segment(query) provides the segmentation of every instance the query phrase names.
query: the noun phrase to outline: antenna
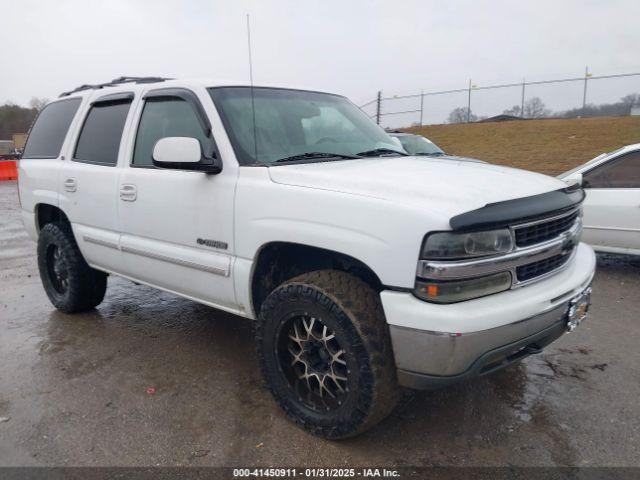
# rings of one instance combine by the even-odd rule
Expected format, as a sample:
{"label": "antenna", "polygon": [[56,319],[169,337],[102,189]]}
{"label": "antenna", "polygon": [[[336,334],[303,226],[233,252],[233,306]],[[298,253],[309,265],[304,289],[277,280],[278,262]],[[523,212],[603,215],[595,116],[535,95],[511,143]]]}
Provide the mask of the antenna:
{"label": "antenna", "polygon": [[249,66],[250,82],[251,98],[252,116],[253,125],[254,143],[254,152],[256,161],[258,161],[257,135],[255,111],[254,92],[252,65],[251,35],[250,28],[250,16],[248,13],[246,16],[247,29],[248,51]]}

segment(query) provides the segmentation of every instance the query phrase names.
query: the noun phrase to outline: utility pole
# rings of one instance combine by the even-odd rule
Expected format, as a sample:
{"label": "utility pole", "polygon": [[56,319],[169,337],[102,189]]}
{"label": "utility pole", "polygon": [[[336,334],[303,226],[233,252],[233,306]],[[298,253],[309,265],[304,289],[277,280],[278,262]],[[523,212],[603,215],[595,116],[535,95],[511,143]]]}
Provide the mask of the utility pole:
{"label": "utility pole", "polygon": [[585,67],[585,73],[584,84],[583,97],[582,114],[584,117],[586,106],[587,92],[587,88],[588,78],[592,75],[589,73],[589,69],[588,67],[589,66]]}
{"label": "utility pole", "polygon": [[469,123],[470,121],[470,116],[471,112],[470,108],[471,102],[471,98],[472,80],[470,79],[469,78],[468,95],[467,115],[467,117],[466,122]]}
{"label": "utility pole", "polygon": [[421,90],[421,94],[420,99],[421,97],[420,106],[420,126],[424,125],[423,124],[423,115],[424,97],[424,90]]}
{"label": "utility pole", "polygon": [[522,85],[521,104],[521,108],[520,117],[523,118],[524,118],[524,113],[525,93],[525,88],[526,82],[524,78],[523,79]]}
{"label": "utility pole", "polygon": [[378,90],[377,99],[376,118],[376,122],[379,126],[380,125],[381,117],[381,110],[382,92]]}

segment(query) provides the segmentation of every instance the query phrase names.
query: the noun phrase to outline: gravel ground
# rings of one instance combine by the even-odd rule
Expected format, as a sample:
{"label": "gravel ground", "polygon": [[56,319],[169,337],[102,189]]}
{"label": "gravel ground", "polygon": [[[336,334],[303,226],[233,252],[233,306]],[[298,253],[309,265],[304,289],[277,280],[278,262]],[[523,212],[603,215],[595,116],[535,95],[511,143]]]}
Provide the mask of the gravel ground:
{"label": "gravel ground", "polygon": [[541,354],[489,376],[435,392],[411,393],[391,417],[361,437],[333,443],[309,436],[288,422],[263,386],[253,349],[250,321],[111,276],[105,302],[94,312],[72,316],[55,311],[44,294],[36,267],[35,246],[22,230],[15,182],[0,182],[0,466],[167,466],[365,466],[430,465],[499,466],[640,466],[640,265],[627,258],[599,257],[590,319],[573,333],[562,337]]}

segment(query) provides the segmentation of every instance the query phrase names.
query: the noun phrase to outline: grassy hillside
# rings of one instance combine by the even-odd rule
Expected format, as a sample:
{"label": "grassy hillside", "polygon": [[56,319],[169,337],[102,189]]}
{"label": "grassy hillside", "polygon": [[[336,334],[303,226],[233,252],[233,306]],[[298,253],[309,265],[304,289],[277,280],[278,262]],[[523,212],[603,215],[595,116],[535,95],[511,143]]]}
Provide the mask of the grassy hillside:
{"label": "grassy hillside", "polygon": [[557,175],[596,156],[601,153],[614,150],[627,144],[640,143],[640,117],[597,117],[599,118],[531,120],[491,123],[482,123],[455,125],[439,125],[410,128],[406,130],[424,135],[436,143],[448,153],[478,158],[493,163],[531,170],[552,175]]}

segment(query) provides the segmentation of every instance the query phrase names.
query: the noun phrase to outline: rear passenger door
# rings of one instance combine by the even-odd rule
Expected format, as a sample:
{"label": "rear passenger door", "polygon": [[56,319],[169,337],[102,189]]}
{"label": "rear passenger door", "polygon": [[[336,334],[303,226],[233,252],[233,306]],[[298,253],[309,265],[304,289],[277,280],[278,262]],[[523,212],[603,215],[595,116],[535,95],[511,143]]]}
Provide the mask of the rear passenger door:
{"label": "rear passenger door", "polygon": [[583,174],[583,184],[586,194],[584,205],[584,240],[592,245],[624,250],[640,250],[640,150],[621,155],[602,164]]}
{"label": "rear passenger door", "polygon": [[99,97],[90,104],[69,160],[64,163],[61,178],[61,207],[66,213],[72,225],[76,239],[87,262],[94,267],[109,271],[120,271],[123,259],[119,250],[119,237],[117,212],[118,190],[118,160],[123,133],[133,98],[133,93],[119,93]]}
{"label": "rear passenger door", "polygon": [[232,276],[233,232],[233,203],[237,171],[232,165],[225,165],[221,173],[214,175],[201,172],[158,168],[153,165],[152,152],[156,142],[163,137],[190,137],[198,140],[206,156],[219,155],[203,101],[211,113],[215,114],[211,100],[205,90],[199,97],[192,90],[171,88],[151,91],[144,96],[134,139],[129,144],[131,164],[123,169],[119,184],[119,211],[124,274],[137,280],[235,312],[236,306]]}

